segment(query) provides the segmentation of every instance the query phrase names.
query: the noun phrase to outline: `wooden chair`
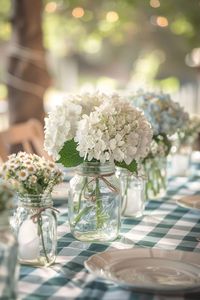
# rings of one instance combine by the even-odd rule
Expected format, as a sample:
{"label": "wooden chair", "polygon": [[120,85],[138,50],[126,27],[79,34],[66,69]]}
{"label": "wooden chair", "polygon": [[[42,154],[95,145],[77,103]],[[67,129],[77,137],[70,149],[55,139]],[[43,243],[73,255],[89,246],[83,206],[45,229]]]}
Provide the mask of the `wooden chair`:
{"label": "wooden chair", "polygon": [[12,126],[6,130],[0,132],[0,157],[2,161],[6,161],[8,156],[10,153],[10,146],[19,144],[22,145],[23,151],[27,152],[28,153],[35,153],[46,158],[47,159],[51,159],[50,157],[44,149],[44,133],[42,125],[37,119],[30,119],[29,121],[22,123],[17,124]]}

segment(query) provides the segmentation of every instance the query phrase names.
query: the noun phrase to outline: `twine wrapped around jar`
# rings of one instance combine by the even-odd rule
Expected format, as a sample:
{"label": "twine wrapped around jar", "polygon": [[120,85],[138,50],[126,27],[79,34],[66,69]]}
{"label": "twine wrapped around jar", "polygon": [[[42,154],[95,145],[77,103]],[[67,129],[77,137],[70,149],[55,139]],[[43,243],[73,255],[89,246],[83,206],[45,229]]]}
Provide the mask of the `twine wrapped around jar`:
{"label": "twine wrapped around jar", "polygon": [[116,178],[114,165],[110,163],[101,164],[100,162],[85,162],[78,168],[77,173],[70,181],[70,190],[68,203],[69,211],[69,220],[71,231],[75,238],[85,241],[109,241],[114,239],[118,236],[118,232],[120,224],[120,214],[121,204],[120,185],[119,180]]}
{"label": "twine wrapped around jar", "polygon": [[19,261],[24,264],[27,264],[39,266],[48,266],[52,264],[55,260],[56,256],[57,234],[56,230],[57,226],[57,220],[56,213],[59,212],[53,205],[52,199],[50,194],[45,195],[41,194],[42,195],[19,195],[18,198],[19,201],[17,210],[16,211],[14,219],[14,227],[18,238],[19,250]]}

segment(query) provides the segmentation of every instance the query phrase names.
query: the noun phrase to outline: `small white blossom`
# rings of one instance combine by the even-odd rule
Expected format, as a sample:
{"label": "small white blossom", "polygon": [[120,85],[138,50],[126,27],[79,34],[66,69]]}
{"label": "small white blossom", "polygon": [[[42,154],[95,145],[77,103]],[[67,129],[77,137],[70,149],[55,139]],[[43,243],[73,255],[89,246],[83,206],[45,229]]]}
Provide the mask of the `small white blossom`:
{"label": "small white blossom", "polygon": [[24,170],[19,170],[17,173],[17,178],[18,176],[19,180],[24,181],[28,178],[29,173],[28,173],[27,169],[22,169]]}
{"label": "small white blossom", "polygon": [[[62,180],[62,174],[60,170],[55,163],[45,160],[45,159],[34,154],[30,154],[23,152],[18,152],[20,153],[9,156],[7,162],[3,163],[0,172],[0,177],[9,182],[11,186],[15,189],[21,194],[42,194],[46,192],[50,193],[54,185],[60,183]],[[18,166],[17,168],[13,168],[13,164]]]}

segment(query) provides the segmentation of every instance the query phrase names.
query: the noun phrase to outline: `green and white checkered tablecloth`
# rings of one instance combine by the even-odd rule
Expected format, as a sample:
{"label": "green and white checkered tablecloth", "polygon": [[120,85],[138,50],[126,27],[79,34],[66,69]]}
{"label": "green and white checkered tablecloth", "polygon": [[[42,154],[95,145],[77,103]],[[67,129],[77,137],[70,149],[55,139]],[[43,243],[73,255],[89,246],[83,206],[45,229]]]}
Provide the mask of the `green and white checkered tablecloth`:
{"label": "green and white checkered tablecloth", "polygon": [[164,249],[174,249],[188,251],[200,252],[200,243],[198,238],[200,237],[200,214],[183,208],[176,205],[176,200],[184,195],[200,194],[200,174],[197,166],[194,175],[187,178],[176,177],[170,178],[167,196],[159,201],[151,201],[147,203],[144,216],[140,219],[136,219],[126,218],[122,219],[122,225],[119,238],[115,241],[110,243],[87,243],[78,241],[73,238],[70,232],[67,220],[67,213],[66,204],[60,207],[60,211],[58,231],[58,256],[55,264],[48,268],[35,268],[27,266],[21,266],[18,288],[20,300],[33,300],[37,299],[41,300],[45,299],[54,300],[75,299],[96,300],[100,299],[107,300],[145,300],[188,299],[200,299],[200,294],[187,295],[183,297],[179,296],[171,296],[170,298],[163,296],[139,293],[123,289],[116,285],[101,279],[94,278],[84,267],[84,261],[93,254],[111,249],[121,249],[137,247],[146,247]]}

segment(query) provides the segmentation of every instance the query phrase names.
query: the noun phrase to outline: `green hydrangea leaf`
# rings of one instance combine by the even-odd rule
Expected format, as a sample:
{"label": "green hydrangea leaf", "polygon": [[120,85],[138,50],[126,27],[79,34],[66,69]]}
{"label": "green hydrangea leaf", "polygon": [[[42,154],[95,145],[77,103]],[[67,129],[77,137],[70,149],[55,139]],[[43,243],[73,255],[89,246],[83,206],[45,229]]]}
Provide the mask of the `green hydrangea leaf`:
{"label": "green hydrangea leaf", "polygon": [[73,167],[77,166],[82,163],[84,159],[81,157],[80,157],[79,153],[76,148],[77,147],[77,143],[76,143],[73,138],[72,140],[66,141],[63,147],[60,151],[59,154],[60,154],[60,158],[57,162],[62,164],[63,166],[68,167]]}
{"label": "green hydrangea leaf", "polygon": [[124,168],[130,171],[131,172],[135,173],[136,171],[137,173],[137,163],[134,159],[128,166],[123,160],[123,162],[119,162],[115,161],[115,164],[117,167]]}

